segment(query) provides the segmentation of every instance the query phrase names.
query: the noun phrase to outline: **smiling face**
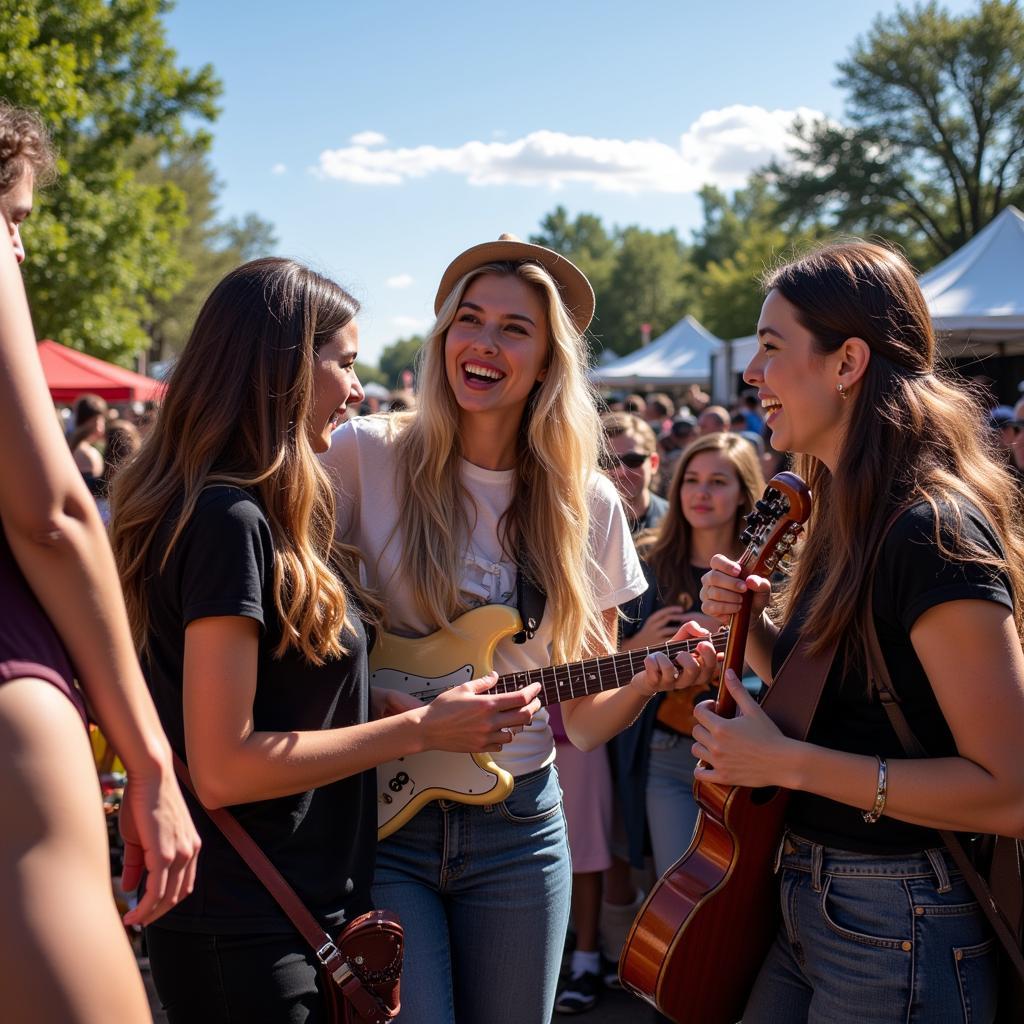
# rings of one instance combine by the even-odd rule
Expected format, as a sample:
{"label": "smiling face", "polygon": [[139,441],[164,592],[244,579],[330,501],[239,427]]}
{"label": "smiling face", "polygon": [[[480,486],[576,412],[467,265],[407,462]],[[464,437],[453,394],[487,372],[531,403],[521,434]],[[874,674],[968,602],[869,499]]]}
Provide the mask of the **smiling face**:
{"label": "smiling face", "polygon": [[[759,348],[744,372],[744,380],[758,390],[772,447],[777,450],[811,454],[831,468],[836,464],[849,403],[836,388],[844,379],[844,350],[841,346],[834,354],[822,355],[815,350],[813,335],[798,320],[796,307],[774,290],[765,298],[758,324]],[[849,394],[849,384],[843,384]]]}
{"label": "smiling face", "polygon": [[466,417],[499,415],[517,424],[521,418],[534,385],[545,378],[548,355],[548,323],[543,301],[530,285],[515,276],[487,274],[474,279],[467,288],[446,335],[444,351],[446,376],[460,410],[460,419],[465,426]]}
{"label": "smiling face", "polygon": [[330,446],[332,431],[342,423],[347,405],[357,405],[362,402],[364,395],[354,367],[358,349],[358,326],[352,320],[317,351],[314,364],[314,393],[309,435],[313,449],[318,453],[326,452]]}
{"label": "smiling face", "polygon": [[733,464],[720,452],[708,450],[696,453],[686,465],[679,493],[682,514],[694,529],[713,529],[734,524],[739,507],[743,504],[744,498],[739,478]]}
{"label": "smiling face", "polygon": [[4,193],[0,195],[0,218],[13,246],[17,263],[22,263],[26,256],[20,233],[21,225],[32,211],[34,177],[31,169],[26,169],[16,183]]}

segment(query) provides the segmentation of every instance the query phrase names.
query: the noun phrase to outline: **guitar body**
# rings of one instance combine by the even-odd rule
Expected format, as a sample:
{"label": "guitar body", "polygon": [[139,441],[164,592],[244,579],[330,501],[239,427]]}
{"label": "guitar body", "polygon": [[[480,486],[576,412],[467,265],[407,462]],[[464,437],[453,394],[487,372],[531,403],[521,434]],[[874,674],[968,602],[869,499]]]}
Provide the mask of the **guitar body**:
{"label": "guitar body", "polygon": [[681,859],[660,878],[640,910],[623,947],[619,971],[623,984],[678,1024],[733,1024],[740,1020],[748,994],[776,933],[778,917],[774,860],[783,825],[788,792],[783,790],[764,791],[699,783],[694,787],[701,807],[691,845]]}
{"label": "guitar body", "polygon": [[[502,639],[522,629],[518,612],[507,605],[486,605],[459,616],[450,631],[439,631],[424,638],[405,638],[381,632],[370,659],[370,685],[406,692],[426,701],[454,685],[476,679],[491,671],[495,648]],[[398,830],[431,800],[450,799],[469,804],[491,804],[500,802],[513,790],[513,778],[487,755],[429,751],[380,764],[377,771],[378,840]]]}

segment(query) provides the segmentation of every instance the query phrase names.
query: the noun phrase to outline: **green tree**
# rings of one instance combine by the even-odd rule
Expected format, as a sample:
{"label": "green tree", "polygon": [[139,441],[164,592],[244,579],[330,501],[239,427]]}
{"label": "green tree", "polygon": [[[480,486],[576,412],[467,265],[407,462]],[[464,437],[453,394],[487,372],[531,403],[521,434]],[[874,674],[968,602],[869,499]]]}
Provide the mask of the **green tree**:
{"label": "green tree", "polygon": [[38,109],[50,127],[61,156],[61,181],[40,198],[26,235],[32,253],[24,268],[38,333],[121,362],[150,344],[145,325],[154,317],[154,304],[168,300],[189,278],[189,266],[178,250],[177,236],[188,220],[185,194],[170,181],[146,181],[143,163],[209,144],[207,134],[190,127],[197,120],[213,121],[220,87],[209,65],[194,72],[177,67],[174,51],[167,45],[162,17],[170,5],[164,0],[0,0],[0,92],[12,103]]}
{"label": "green tree", "polygon": [[415,335],[408,338],[400,339],[385,347],[379,359],[379,368],[385,379],[384,383],[391,388],[401,387],[401,376],[404,370],[414,371],[416,357],[422,347],[424,340],[423,336]]}
{"label": "green tree", "polygon": [[143,323],[150,341],[150,360],[161,360],[181,351],[199,308],[214,285],[229,271],[243,262],[269,253],[277,244],[272,225],[252,212],[240,220],[221,221],[218,216],[217,203],[220,189],[204,146],[192,146],[162,160],[152,159],[139,171],[140,180],[148,184],[174,186],[184,197],[184,223],[172,234],[178,255],[184,264],[184,278],[180,287],[167,297],[151,296],[152,315]]}
{"label": "green tree", "polygon": [[386,374],[377,367],[356,360],[355,368],[358,378],[362,384],[375,383],[388,387],[389,383]]}
{"label": "green tree", "polygon": [[950,254],[986,225],[1005,205],[1024,203],[1024,14],[1016,0],[982,0],[974,11],[955,17],[933,1],[878,18],[839,68],[838,85],[847,92],[847,125],[819,121],[800,125],[793,163],[774,166],[781,212],[799,224],[822,218],[835,229],[865,233],[879,232],[903,242],[912,256],[925,266]]}
{"label": "green tree", "polygon": [[616,243],[606,230],[600,218],[594,214],[584,213],[570,221],[566,208],[559,206],[541,220],[540,231],[530,236],[530,242],[550,248],[569,259],[581,269],[591,283],[596,295],[602,294],[609,285],[616,261]]}

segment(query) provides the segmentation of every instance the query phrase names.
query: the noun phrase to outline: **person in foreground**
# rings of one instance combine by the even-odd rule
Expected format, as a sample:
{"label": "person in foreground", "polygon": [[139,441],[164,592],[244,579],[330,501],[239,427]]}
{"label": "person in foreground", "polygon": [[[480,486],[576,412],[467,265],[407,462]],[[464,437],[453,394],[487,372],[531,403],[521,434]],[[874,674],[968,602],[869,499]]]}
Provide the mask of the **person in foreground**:
{"label": "person in foreground", "polygon": [[4,784],[0,789],[0,1001],[5,1022],[64,1022],[82,1024],[150,1020],[147,998],[112,895],[106,828],[87,729],[86,705],[127,766],[130,780],[122,811],[127,843],[125,878],[134,885],[142,862],[149,871],[145,894],[125,918],[127,924],[149,924],[192,890],[198,839],[174,778],[170,751],[136,660],[113,561],[100,517],[59,428],[42,372],[17,263],[24,259],[19,227],[31,210],[34,180],[53,167],[37,116],[0,103],[0,219],[13,244],[0,244],[0,431],[9,442],[0,449],[0,768]]}
{"label": "person in foreground", "polygon": [[[646,587],[620,502],[612,484],[597,471],[601,425],[585,381],[584,333],[593,312],[593,291],[578,269],[552,251],[505,237],[465,250],[445,271],[435,301],[436,320],[422,351],[416,412],[356,419],[341,427],[325,460],[338,488],[338,536],[360,549],[386,609],[388,629],[415,637],[448,628],[457,616],[478,604],[515,604],[520,570],[547,594],[538,630],[521,645],[504,638],[494,651],[495,668],[505,674],[613,651],[618,605]],[[548,716],[542,711],[525,730],[507,736],[496,762],[515,777],[515,788],[504,802],[489,806],[433,801],[379,845],[374,891],[380,904],[398,909],[406,924],[407,952],[402,1024],[542,1024],[550,1019],[567,923],[571,872]],[[652,655],[621,687],[561,704],[566,734],[581,748],[594,748],[634,719],[658,689],[705,684],[716,666],[713,647],[702,642],[695,657]],[[706,630],[687,627],[682,635],[704,638]]]}
{"label": "person in foreground", "polygon": [[[827,246],[770,274],[758,328],[759,348],[744,377],[759,393],[774,449],[798,452],[796,470],[809,484],[815,503],[794,576],[777,612],[765,608],[771,585],[757,577],[740,578],[737,562],[716,554],[700,591],[704,613],[723,619],[736,611],[743,591],[754,592],[754,616],[746,650],[749,664],[768,681],[800,635],[841,643],[806,743],[785,738],[730,674],[728,682],[742,716],[721,720],[708,702],[697,707],[693,752],[704,761],[695,778],[750,787],[781,786],[794,790],[779,858],[782,924],[747,1003],[744,1024],[809,1021],[919,1024],[951,1020],[992,1021],[995,1012],[996,946],[982,912],[936,831],[1024,835],[1024,765],[1018,746],[1024,731],[1024,661],[1020,640],[1024,599],[1024,541],[1007,471],[984,445],[980,413],[970,395],[935,373],[935,335],[913,272],[901,256],[879,245],[851,242]],[[864,646],[869,615],[910,727],[929,753],[928,759],[908,758],[869,684]]]}
{"label": "person in foreground", "polygon": [[[376,605],[360,587],[351,553],[334,546],[334,496],[318,460],[348,406],[364,397],[354,367],[358,349],[357,304],[340,286],[291,260],[267,258],[245,264],[222,279],[208,298],[177,363],[157,422],[135,461],[120,471],[112,491],[112,536],[132,624],[150,686],[174,749],[185,760],[203,806],[228,807],[328,932],[335,936],[343,925],[372,908],[370,892],[376,838],[373,766],[423,749],[496,750],[503,729],[523,727],[537,707],[536,688],[499,697],[479,697],[485,681],[466,682],[426,707],[409,697],[374,693],[371,706],[366,657]],[[171,1022],[260,1020],[309,1024],[327,1019],[314,953],[196,802],[191,801],[204,844],[193,894],[147,933],[154,981]]]}

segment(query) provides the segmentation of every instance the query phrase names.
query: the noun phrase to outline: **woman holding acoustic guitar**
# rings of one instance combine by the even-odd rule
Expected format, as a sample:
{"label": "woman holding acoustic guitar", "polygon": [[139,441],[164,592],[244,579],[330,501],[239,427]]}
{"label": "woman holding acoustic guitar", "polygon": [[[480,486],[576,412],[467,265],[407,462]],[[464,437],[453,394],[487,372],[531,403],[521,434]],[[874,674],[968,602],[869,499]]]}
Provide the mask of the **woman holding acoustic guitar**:
{"label": "woman holding acoustic guitar", "polygon": [[[388,630],[416,637],[442,630],[461,634],[457,617],[480,604],[516,605],[520,576],[547,595],[542,615],[520,644],[502,638],[494,652],[494,666],[503,673],[531,670],[613,650],[618,606],[645,588],[624,513],[612,484],[597,471],[601,426],[585,377],[585,332],[593,311],[593,292],[580,270],[554,252],[506,236],[464,251],[444,272],[435,302],[436,320],[422,351],[418,409],[413,413],[355,419],[338,430],[325,460],[337,483],[339,537],[359,549],[383,604]],[[379,845],[374,890],[379,902],[400,912],[406,927],[407,951],[402,1024],[541,1024],[550,1019],[567,923],[571,872],[548,717],[541,711],[523,731],[509,730],[495,760],[516,780],[510,796],[495,804],[432,801]],[[712,644],[700,643],[695,656],[680,654],[676,668],[663,653],[635,660],[640,673],[624,672],[621,686],[562,704],[566,733],[579,747],[595,747],[634,719],[657,690],[706,683],[716,663]],[[703,638],[707,631],[690,625],[680,635]]]}
{"label": "woman holding acoustic guitar", "polygon": [[[668,490],[670,505],[661,524],[636,539],[651,587],[626,609],[621,650],[642,649],[667,640],[684,620],[692,620],[714,631],[720,624],[699,611],[700,580],[716,552],[738,559],[744,548],[740,537],[744,519],[765,490],[757,452],[749,442],[735,433],[714,433],[700,437],[682,452]],[[661,696],[647,706],[635,724],[615,738],[617,767],[632,863],[642,869],[646,828],[649,832],[655,870],[659,877],[687,850],[698,810],[693,797],[693,770],[697,762],[690,750],[693,705],[703,697],[697,690]]]}
{"label": "woman holding acoustic guitar", "polygon": [[[972,396],[935,373],[935,342],[929,314],[911,269],[901,256],[876,244],[849,242],[825,247],[770,274],[758,329],[760,345],[744,376],[759,392],[774,448],[798,453],[796,470],[810,485],[815,504],[792,583],[768,614],[769,582],[754,576],[741,579],[734,559],[716,554],[701,590],[703,612],[723,620],[737,611],[743,592],[754,594],[754,615],[745,657],[766,681],[802,634],[820,648],[840,643],[806,743],[785,738],[730,672],[727,684],[742,715],[720,719],[708,703],[697,707],[693,752],[705,762],[696,779],[749,787],[781,786],[793,791],[779,853],[782,924],[747,1003],[744,1024],[805,1021],[872,1022],[992,1021],[995,1010],[996,947],[985,917],[938,832],[1024,834],[1024,764],[1018,747],[1024,731],[1024,552],[1019,505],[1006,470],[988,451]],[[928,757],[908,756],[885,707],[874,697],[866,665],[879,663],[865,651],[875,634],[902,711]]]}

